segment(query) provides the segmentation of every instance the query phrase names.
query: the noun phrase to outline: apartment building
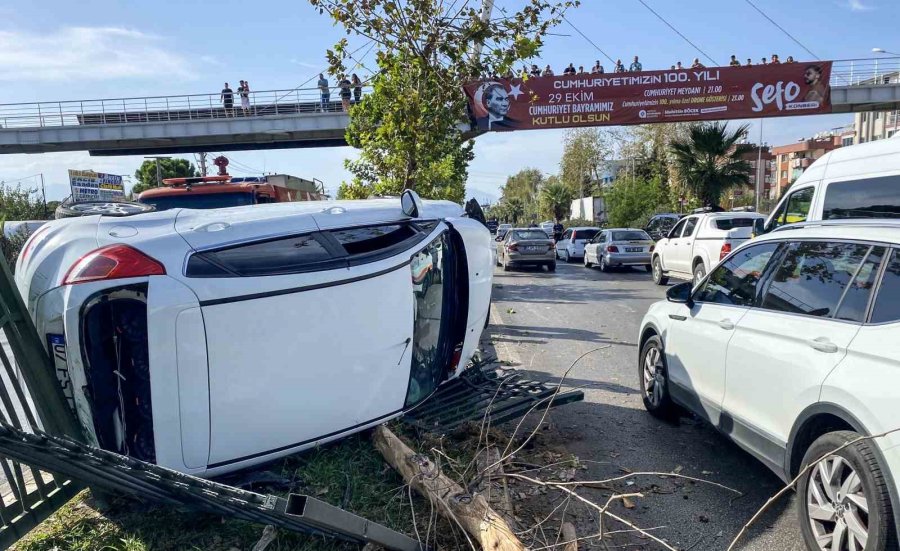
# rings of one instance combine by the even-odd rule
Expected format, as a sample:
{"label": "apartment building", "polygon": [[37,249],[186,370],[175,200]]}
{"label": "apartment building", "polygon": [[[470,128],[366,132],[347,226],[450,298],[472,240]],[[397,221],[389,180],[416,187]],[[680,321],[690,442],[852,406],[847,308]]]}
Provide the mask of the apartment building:
{"label": "apartment building", "polygon": [[796,180],[814,161],[830,151],[842,146],[842,138],[840,134],[829,136],[802,140],[796,143],[775,147],[771,151],[775,158],[774,186],[770,186],[768,198],[775,199],[781,196],[783,190]]}

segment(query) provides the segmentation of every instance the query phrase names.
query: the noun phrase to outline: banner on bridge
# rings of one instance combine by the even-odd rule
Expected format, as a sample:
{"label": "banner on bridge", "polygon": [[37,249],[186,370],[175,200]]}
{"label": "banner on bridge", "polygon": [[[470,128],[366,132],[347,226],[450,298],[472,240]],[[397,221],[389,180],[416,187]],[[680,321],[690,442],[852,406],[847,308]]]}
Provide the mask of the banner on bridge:
{"label": "banner on bridge", "polygon": [[829,83],[832,65],[831,61],[785,64],[617,73],[575,75],[487,80],[465,86],[474,126],[483,131],[506,131],[545,128],[564,128],[584,126],[620,125],[820,114],[831,112]]}
{"label": "banner on bridge", "polygon": [[110,201],[123,200],[125,195],[122,176],[96,172],[89,170],[73,170],[68,170],[73,202],[96,201]]}

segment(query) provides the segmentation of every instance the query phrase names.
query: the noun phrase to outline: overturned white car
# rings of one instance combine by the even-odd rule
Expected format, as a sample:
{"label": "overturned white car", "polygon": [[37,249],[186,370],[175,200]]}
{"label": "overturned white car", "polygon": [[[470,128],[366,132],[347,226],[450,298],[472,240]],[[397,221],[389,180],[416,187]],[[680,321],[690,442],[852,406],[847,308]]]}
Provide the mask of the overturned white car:
{"label": "overturned white car", "polygon": [[484,225],[464,217],[461,206],[448,202],[423,202],[408,191],[401,200],[302,202],[212,210],[171,210],[128,217],[91,216],[53,221],[39,229],[26,244],[17,263],[16,282],[41,335],[45,337],[65,393],[93,444],[184,472],[208,476],[247,467],[345,436],[395,417],[427,398],[442,382],[458,374],[473,354],[488,313],[492,280],[491,237]]}

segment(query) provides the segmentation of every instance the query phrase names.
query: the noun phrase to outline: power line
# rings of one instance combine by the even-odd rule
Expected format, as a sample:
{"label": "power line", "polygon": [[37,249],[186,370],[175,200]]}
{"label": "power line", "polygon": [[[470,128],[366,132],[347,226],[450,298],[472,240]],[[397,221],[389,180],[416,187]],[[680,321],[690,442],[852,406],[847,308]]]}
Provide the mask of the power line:
{"label": "power line", "polygon": [[679,31],[670,23],[658,13],[651,8],[644,0],[637,0],[652,13],[690,45],[708,59],[716,66],[720,66],[720,64],[714,59],[692,42],[683,34]]}
{"label": "power line", "polygon": [[772,19],[756,5],[750,0],[744,0],[766,19],[797,44],[813,57],[818,60],[821,59],[790,33]]}
{"label": "power line", "polygon": [[615,64],[616,62],[604,51],[598,46],[589,38],[583,33],[562,14],[563,21],[564,20],[580,35],[589,43],[595,48],[605,57],[612,63]]}

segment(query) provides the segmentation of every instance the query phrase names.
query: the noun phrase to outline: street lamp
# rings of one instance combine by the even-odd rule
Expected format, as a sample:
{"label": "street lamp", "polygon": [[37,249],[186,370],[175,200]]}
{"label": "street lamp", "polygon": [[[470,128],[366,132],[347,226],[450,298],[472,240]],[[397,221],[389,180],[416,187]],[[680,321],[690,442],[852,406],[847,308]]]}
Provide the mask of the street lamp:
{"label": "street lamp", "polygon": [[891,55],[900,56],[900,54],[882,49],[883,48],[879,48],[875,47],[877,48],[872,48],[872,52],[874,53],[881,54],[886,54]]}
{"label": "street lamp", "polygon": [[[889,55],[900,56],[900,54],[893,52],[885,50],[882,48],[874,47],[876,48],[872,48],[872,52],[878,54],[885,54]],[[898,115],[900,115],[899,109],[895,109],[891,114],[893,121],[895,133],[898,122]],[[887,138],[887,128],[889,121],[886,120],[884,124],[883,138]]]}

